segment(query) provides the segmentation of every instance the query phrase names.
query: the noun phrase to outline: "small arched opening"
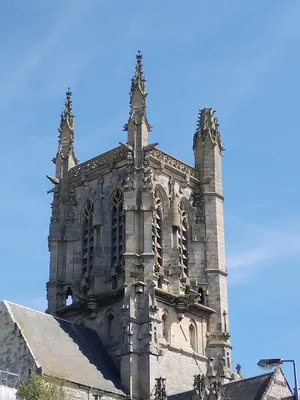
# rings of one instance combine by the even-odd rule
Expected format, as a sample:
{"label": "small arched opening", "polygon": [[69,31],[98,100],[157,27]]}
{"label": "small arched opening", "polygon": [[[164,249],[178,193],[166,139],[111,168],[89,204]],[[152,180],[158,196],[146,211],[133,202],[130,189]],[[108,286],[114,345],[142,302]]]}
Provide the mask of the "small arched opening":
{"label": "small arched opening", "polygon": [[66,302],[66,306],[68,306],[72,304],[73,302],[73,293],[71,287],[68,287],[66,293],[66,298],[65,296]]}
{"label": "small arched opening", "polygon": [[114,314],[111,312],[110,311],[107,315],[106,319],[107,329],[107,334],[108,338],[112,338],[113,336],[113,330]]}
{"label": "small arched opening", "polygon": [[195,352],[197,352],[197,335],[195,323],[192,321],[191,320],[189,327],[189,333],[190,345]]}
{"label": "small arched opening", "polygon": [[205,304],[205,298],[204,291],[202,287],[199,287],[198,290],[198,295],[197,300],[198,304],[206,305]]}

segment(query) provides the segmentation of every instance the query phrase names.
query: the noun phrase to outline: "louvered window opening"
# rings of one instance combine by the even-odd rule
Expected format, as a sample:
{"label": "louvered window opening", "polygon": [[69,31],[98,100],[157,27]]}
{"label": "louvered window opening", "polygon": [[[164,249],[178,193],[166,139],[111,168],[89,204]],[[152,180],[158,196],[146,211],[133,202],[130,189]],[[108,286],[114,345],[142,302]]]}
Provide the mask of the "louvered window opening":
{"label": "louvered window opening", "polygon": [[83,209],[83,248],[83,261],[82,259],[83,274],[90,274],[93,268],[93,264],[94,238],[93,219],[94,207],[92,201],[87,201]]}
{"label": "louvered window opening", "polygon": [[185,208],[182,202],[179,206],[180,218],[180,226],[178,230],[177,231],[177,237],[179,253],[179,262],[183,272],[188,276],[188,243],[187,230],[188,232],[187,223],[187,217]]}
{"label": "louvered window opening", "polygon": [[124,243],[125,223],[125,217],[123,207],[123,195],[122,190],[116,189],[112,195],[111,200],[111,212],[112,234],[112,253],[111,258],[112,268],[115,268],[115,272],[119,273],[122,269],[123,265]]}
{"label": "louvered window opening", "polygon": [[163,245],[162,240],[162,215],[161,200],[158,192],[156,190],[154,194],[155,202],[155,210],[153,214],[152,227],[152,248],[154,256],[154,268],[155,272],[159,272],[159,269],[162,265],[162,249]]}

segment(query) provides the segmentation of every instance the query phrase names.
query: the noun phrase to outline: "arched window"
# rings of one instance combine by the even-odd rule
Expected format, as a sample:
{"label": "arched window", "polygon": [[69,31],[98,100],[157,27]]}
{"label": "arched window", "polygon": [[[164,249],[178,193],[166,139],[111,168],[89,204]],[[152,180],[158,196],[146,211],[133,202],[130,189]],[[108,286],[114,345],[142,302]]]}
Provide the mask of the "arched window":
{"label": "arched window", "polygon": [[94,206],[92,202],[88,200],[85,205],[82,212],[82,228],[83,238],[82,243],[83,249],[82,253],[83,261],[82,259],[83,274],[87,273],[89,275],[93,268],[93,260],[94,240],[93,217],[94,210]]}
{"label": "arched window", "polygon": [[231,365],[230,364],[230,354],[231,353],[227,352],[227,366],[229,369]]}
{"label": "arched window", "polygon": [[189,332],[190,344],[192,348],[196,353],[197,351],[197,335],[195,323],[192,321],[191,320],[189,327]]}
{"label": "arched window", "polygon": [[204,291],[202,287],[199,287],[198,290],[198,294],[197,298],[198,304],[206,305],[205,304],[205,298]]}
{"label": "arched window", "polygon": [[169,314],[168,315],[167,311],[164,311],[162,317],[162,331],[163,337],[166,341],[170,343],[171,339],[171,326]]}
{"label": "arched window", "polygon": [[111,197],[111,222],[112,226],[111,233],[112,231],[111,252],[111,267],[114,268],[116,272],[121,272],[123,265],[124,243],[125,239],[124,235],[125,227],[125,217],[123,207],[123,194],[120,189],[116,189],[113,193]]}
{"label": "arched window", "polygon": [[156,189],[154,193],[155,206],[155,210],[153,214],[152,227],[152,248],[154,256],[154,271],[159,273],[159,270],[162,265],[162,249],[163,245],[162,240],[162,214],[161,199],[158,191]]}
{"label": "arched window", "polygon": [[68,287],[66,293],[66,306],[71,305],[73,302],[73,293],[71,287]]}
{"label": "arched window", "polygon": [[183,272],[188,276],[188,232],[187,215],[183,202],[179,203],[180,224],[178,231],[177,230],[178,236],[179,260],[179,262]]}

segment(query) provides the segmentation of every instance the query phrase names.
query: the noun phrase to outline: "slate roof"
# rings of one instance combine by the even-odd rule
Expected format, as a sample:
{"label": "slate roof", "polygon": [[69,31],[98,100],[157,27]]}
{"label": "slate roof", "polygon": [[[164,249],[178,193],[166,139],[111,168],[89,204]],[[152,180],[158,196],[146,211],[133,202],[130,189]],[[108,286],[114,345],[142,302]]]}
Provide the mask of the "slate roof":
{"label": "slate roof", "polygon": [[267,388],[273,376],[274,372],[270,373],[253,377],[232,382],[224,385],[225,391],[225,395],[231,400],[260,400]]}
{"label": "slate roof", "polygon": [[[225,390],[224,392],[226,400],[260,400],[265,392],[273,376],[274,372],[241,380],[232,382],[224,385]],[[168,400],[185,400],[192,399],[194,392],[190,390],[189,392],[181,393],[169,396],[168,395]]]}
{"label": "slate roof", "polygon": [[193,390],[191,391],[185,392],[171,395],[166,398],[169,400],[187,400],[192,399],[193,396],[195,396],[195,392]]}
{"label": "slate roof", "polygon": [[96,332],[83,326],[74,324],[62,319],[6,301],[3,301],[11,316],[20,329],[38,365],[44,373],[50,376],[61,378],[65,380],[125,396],[120,387],[120,383],[119,374],[108,354],[105,350],[101,341]]}

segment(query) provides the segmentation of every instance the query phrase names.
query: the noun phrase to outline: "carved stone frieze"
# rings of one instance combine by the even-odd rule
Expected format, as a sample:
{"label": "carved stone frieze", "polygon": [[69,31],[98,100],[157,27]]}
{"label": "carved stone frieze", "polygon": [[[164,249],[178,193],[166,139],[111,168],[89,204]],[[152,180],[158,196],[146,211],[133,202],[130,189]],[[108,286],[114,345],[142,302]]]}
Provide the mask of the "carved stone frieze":
{"label": "carved stone frieze", "polygon": [[97,197],[97,188],[96,190],[91,186],[90,186],[88,182],[84,182],[84,186],[83,190],[79,193],[78,198],[78,202],[81,203],[86,201],[89,200],[95,201]]}
{"label": "carved stone frieze", "polygon": [[202,188],[196,187],[191,196],[192,204],[195,210],[195,213],[196,223],[205,223],[205,200],[201,189]]}
{"label": "carved stone frieze", "polygon": [[124,190],[124,191],[131,192],[135,190],[135,174],[133,162],[133,156],[131,151],[130,150],[127,154],[127,163],[125,175]]}
{"label": "carved stone frieze", "polygon": [[51,222],[58,223],[60,220],[60,199],[59,190],[56,186],[54,193],[53,201],[51,205],[52,211]]}
{"label": "carved stone frieze", "polygon": [[81,175],[81,173],[85,173],[107,165],[107,166],[111,166],[115,162],[120,159],[124,158],[127,152],[127,150],[124,146],[120,146],[97,157],[85,163],[79,165],[71,169],[70,172],[71,177],[75,178]]}
{"label": "carved stone frieze", "polygon": [[71,187],[68,194],[67,208],[66,213],[66,222],[70,223],[74,223],[75,222],[76,214],[77,203],[76,199],[76,195],[74,187]]}
{"label": "carved stone frieze", "polygon": [[164,152],[155,148],[149,152],[151,156],[160,161],[177,169],[183,172],[189,176],[197,178],[197,170],[194,168],[171,156]]}
{"label": "carved stone frieze", "polygon": [[143,165],[144,163],[143,180],[143,190],[146,191],[152,191],[154,186],[153,183],[153,171],[151,167],[150,168],[149,153],[145,153],[144,156],[144,160]]}

